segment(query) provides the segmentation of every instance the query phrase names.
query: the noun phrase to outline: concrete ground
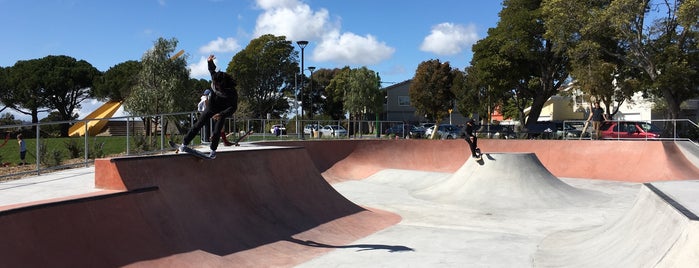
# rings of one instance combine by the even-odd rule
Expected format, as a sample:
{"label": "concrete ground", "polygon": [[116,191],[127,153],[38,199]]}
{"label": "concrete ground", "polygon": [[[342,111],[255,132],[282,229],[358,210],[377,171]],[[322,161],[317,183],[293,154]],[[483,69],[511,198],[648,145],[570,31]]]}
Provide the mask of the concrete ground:
{"label": "concrete ground", "polygon": [[[699,218],[699,180],[651,182],[647,183],[579,178],[559,178],[550,173],[535,154],[527,153],[488,153],[481,163],[468,158],[458,169],[447,172],[384,168],[364,178],[333,183],[333,188],[350,201],[369,210],[380,210],[395,213],[402,218],[399,223],[349,243],[338,244],[330,237],[321,235],[305,246],[331,249],[299,262],[276,262],[274,266],[319,267],[699,267]],[[95,167],[62,171],[0,184],[0,219],[16,208],[111,192],[95,188]],[[162,266],[172,262],[173,255],[167,263],[151,260],[148,265]],[[254,259],[247,266],[269,266],[255,265]],[[250,146],[244,150],[256,150]]]}

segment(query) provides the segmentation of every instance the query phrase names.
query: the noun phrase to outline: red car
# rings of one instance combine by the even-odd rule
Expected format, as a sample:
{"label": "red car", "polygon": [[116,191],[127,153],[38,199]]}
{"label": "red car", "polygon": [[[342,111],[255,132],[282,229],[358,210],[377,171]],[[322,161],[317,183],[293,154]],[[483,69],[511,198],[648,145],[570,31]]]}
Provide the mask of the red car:
{"label": "red car", "polygon": [[662,130],[656,126],[648,122],[634,121],[605,121],[600,127],[601,139],[656,139],[661,137]]}

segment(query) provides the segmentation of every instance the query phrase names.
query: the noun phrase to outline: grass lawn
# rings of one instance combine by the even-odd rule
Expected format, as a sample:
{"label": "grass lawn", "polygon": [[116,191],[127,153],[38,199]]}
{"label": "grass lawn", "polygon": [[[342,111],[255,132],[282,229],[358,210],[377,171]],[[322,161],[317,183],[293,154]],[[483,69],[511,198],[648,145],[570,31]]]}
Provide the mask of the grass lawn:
{"label": "grass lawn", "polygon": [[[41,139],[41,142],[45,144],[48,152],[59,151],[64,159],[69,159],[74,158],[69,149],[72,146],[81,150],[80,152],[84,151],[85,145],[85,137],[76,137],[74,138],[49,138]],[[88,151],[92,151],[95,147],[95,144],[103,144],[102,151],[105,156],[119,154],[125,152],[126,144],[126,137],[88,137]],[[4,146],[0,147],[0,162],[7,163],[16,164],[20,162],[19,149],[19,145],[17,139],[10,139]],[[37,147],[36,139],[24,139],[27,149],[27,153],[26,160],[32,164],[36,163],[36,155]],[[77,158],[81,158],[85,157],[81,154]]]}
{"label": "grass lawn", "polygon": [[[58,151],[64,160],[74,159],[76,158],[81,159],[85,158],[83,152],[85,148],[85,137],[70,137],[66,138],[43,138],[40,142],[46,144],[48,152]],[[99,151],[97,145],[101,145],[101,151],[98,157],[106,157],[126,154],[127,138],[124,136],[97,136],[87,138],[89,152]],[[17,139],[9,139],[6,141],[3,139],[0,144],[5,143],[0,149],[0,163],[12,165],[16,165],[20,162],[19,151],[19,147]],[[27,149],[26,161],[31,164],[36,164],[36,139],[24,138]],[[138,138],[130,137],[129,145],[131,149],[128,151],[132,154],[137,154],[141,151],[138,147],[137,142]],[[154,136],[153,141],[155,145],[146,151],[160,151],[160,136]],[[264,138],[256,135],[250,135],[244,141],[258,141]],[[79,155],[72,155],[70,148],[74,148],[79,149]],[[181,142],[183,136],[179,135],[174,137],[175,142]],[[193,144],[199,144],[200,137],[196,136],[193,140]],[[163,147],[169,151],[169,147],[166,142]],[[230,136],[229,141],[234,141],[236,137]],[[95,158],[92,154],[90,158]],[[267,139],[272,138],[268,136]]]}

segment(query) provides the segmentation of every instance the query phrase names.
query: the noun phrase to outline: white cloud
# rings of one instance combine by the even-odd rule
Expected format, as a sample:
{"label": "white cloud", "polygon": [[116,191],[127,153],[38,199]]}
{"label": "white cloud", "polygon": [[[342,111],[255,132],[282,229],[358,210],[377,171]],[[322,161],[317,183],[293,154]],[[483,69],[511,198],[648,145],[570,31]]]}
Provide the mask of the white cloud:
{"label": "white cloud", "polygon": [[204,46],[199,48],[199,52],[208,56],[210,54],[229,52],[234,52],[241,48],[236,39],[230,37],[225,39],[218,37],[217,39],[210,42]]}
{"label": "white cloud", "polygon": [[318,44],[312,55],[313,60],[320,61],[330,61],[345,64],[372,65],[380,62],[391,57],[396,49],[388,46],[383,42],[378,41],[373,35],[359,36],[353,33],[346,33],[340,34],[336,32],[330,34]]}
{"label": "white cloud", "polygon": [[422,51],[431,52],[440,55],[452,55],[460,53],[464,50],[467,49],[479,39],[475,25],[470,25],[466,26],[452,23],[442,23],[433,27],[431,33],[425,37],[420,48]]}
{"label": "white cloud", "polygon": [[[198,62],[189,65],[188,67],[190,70],[190,77],[197,78],[205,78],[206,76],[207,80],[209,75],[207,59],[208,55],[200,57]],[[216,63],[217,60],[213,61]]]}
{"label": "white cloud", "polygon": [[321,36],[327,27],[331,27],[329,20],[329,14],[327,10],[323,9],[316,12],[312,11],[310,6],[292,0],[288,1],[278,0],[260,0],[257,2],[280,2],[275,4],[265,3],[263,6],[264,12],[258,17],[256,26],[253,35],[255,38],[265,34],[271,34],[279,36],[285,36],[290,40],[314,40]]}
{"label": "white cloud", "polygon": [[254,33],[254,36],[258,37],[264,34],[272,34],[278,36],[286,36],[287,40],[307,40],[311,42],[306,51],[314,61],[329,61],[341,64],[361,64],[365,65],[376,64],[391,57],[396,50],[369,34],[362,36],[349,32],[342,33],[339,19],[331,22],[329,13],[326,9],[312,10],[310,6],[297,0],[257,0],[257,6],[264,11],[258,18]]}

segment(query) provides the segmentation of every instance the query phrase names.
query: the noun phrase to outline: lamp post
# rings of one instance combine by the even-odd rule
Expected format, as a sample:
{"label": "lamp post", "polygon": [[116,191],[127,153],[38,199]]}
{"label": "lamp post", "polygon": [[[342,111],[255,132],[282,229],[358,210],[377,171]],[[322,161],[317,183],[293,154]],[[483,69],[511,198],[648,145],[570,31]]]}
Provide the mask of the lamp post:
{"label": "lamp post", "polygon": [[299,106],[298,99],[298,90],[299,90],[297,81],[298,73],[295,73],[294,78],[294,106],[295,112],[297,116],[295,116],[296,120],[295,121],[295,128],[297,132],[297,138],[301,139],[301,135],[300,132],[304,131],[299,127],[299,121],[298,110]]}
{"label": "lamp post", "polygon": [[[303,40],[295,42],[297,43],[297,44],[301,49],[301,71],[302,77],[300,94],[301,96],[301,118],[303,121],[303,86],[305,83],[304,62],[304,50],[307,45],[310,42]],[[303,129],[302,129],[299,134],[299,138],[302,140],[305,139]]]}
{"label": "lamp post", "polygon": [[311,106],[311,110],[309,114],[311,120],[312,118],[313,120],[314,110],[314,99],[315,95],[313,88],[313,73],[316,68],[315,66],[309,66],[308,69],[311,73],[310,78],[310,92],[311,98],[310,102]]}

